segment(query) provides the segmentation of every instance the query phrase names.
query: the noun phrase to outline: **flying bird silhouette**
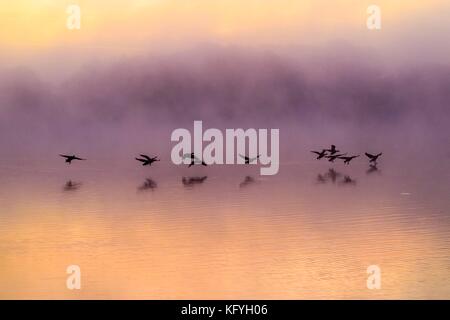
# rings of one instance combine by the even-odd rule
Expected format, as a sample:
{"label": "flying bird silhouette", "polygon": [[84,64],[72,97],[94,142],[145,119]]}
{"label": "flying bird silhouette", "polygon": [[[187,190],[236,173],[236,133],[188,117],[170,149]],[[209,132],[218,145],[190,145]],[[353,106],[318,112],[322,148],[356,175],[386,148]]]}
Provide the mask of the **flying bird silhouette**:
{"label": "flying bird silhouette", "polygon": [[324,157],[328,158],[328,161],[333,162],[338,158],[339,158],[346,155],[346,153],[344,154],[335,154],[327,156]]}
{"label": "flying bird silhouette", "polygon": [[248,156],[244,156],[240,154],[240,157],[244,159],[245,160],[245,164],[249,164],[254,161],[258,159],[261,156],[259,155],[255,156],[257,157],[249,158]]}
{"label": "flying bird silhouette", "polygon": [[326,156],[326,154],[327,150],[323,149],[321,152],[317,151],[311,151],[311,152],[316,154],[318,155],[316,159],[318,160]]}
{"label": "flying bird silhouette", "polygon": [[377,163],[377,159],[382,155],[382,153],[376,154],[378,155],[373,155],[366,152],[365,154],[369,159],[369,163],[373,162],[375,164]]}
{"label": "flying bird silhouette", "polygon": [[69,164],[74,160],[85,160],[87,159],[83,159],[78,157],[74,155],[64,155],[60,154],[60,156],[66,159],[65,162]]}
{"label": "flying bird silhouette", "polygon": [[352,159],[353,161],[353,159],[358,157],[361,155],[357,155],[355,156],[340,156],[337,158],[342,159],[343,159],[345,164],[347,164],[348,165]]}
{"label": "flying bird silhouette", "polygon": [[144,166],[150,165],[154,162],[159,161],[161,160],[156,157],[158,156],[152,157],[150,157],[146,155],[143,154],[139,155],[143,158],[134,158],[138,161],[142,162],[143,167]]}
{"label": "flying bird silhouette", "polygon": [[334,154],[339,152],[339,150],[337,150],[335,145],[331,145],[331,148],[330,149],[326,149],[324,150],[330,152],[330,155],[334,155]]}
{"label": "flying bird silhouette", "polygon": [[190,158],[191,160],[191,162],[188,167],[190,167],[196,164],[200,164],[204,166],[207,166],[207,164],[203,161],[196,157],[194,153],[192,152],[193,153],[183,155],[183,159]]}

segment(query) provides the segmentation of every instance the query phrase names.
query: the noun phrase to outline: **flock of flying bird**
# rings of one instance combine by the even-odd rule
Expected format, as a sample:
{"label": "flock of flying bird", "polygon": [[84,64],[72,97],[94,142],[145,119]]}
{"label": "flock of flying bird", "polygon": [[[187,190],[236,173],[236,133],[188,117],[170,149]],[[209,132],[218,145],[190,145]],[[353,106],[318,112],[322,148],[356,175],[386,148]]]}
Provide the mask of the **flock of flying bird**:
{"label": "flock of flying bird", "polygon": [[[325,157],[329,161],[334,163],[335,160],[338,159],[344,160],[344,164],[349,165],[352,160],[360,156],[361,155],[357,155],[347,156],[347,153],[340,154],[335,145],[331,145],[331,149],[322,149],[322,151],[310,151],[318,156],[315,158],[319,160]],[[316,180],[320,183],[324,183],[330,180],[332,183],[336,183],[338,177],[343,174],[337,172],[333,169],[329,169],[327,173],[318,175]],[[367,174],[378,171],[377,164],[377,160],[383,153],[375,154],[371,154],[366,152],[365,154],[369,161],[369,169],[367,172]],[[357,182],[350,177],[351,176],[345,175],[340,184],[354,185]]]}
{"label": "flock of flying bird", "polygon": [[[142,154],[141,154],[139,158],[135,158],[136,160],[141,162],[143,166],[150,166],[153,162],[160,161],[157,156],[153,157],[149,157],[148,155]],[[183,155],[183,159],[189,158],[191,161],[188,167],[190,167],[196,164],[200,164],[204,166],[208,165],[203,161],[196,157],[194,153],[189,153],[191,154],[185,154]],[[81,160],[79,161],[86,160],[86,159],[73,155],[66,155],[60,154],[60,156],[66,159],[65,162],[69,164],[71,164],[73,160]],[[259,154],[255,157],[251,158],[247,156],[240,155],[240,157],[244,159],[245,163],[245,164],[249,164],[256,160],[261,156]]]}
{"label": "flock of flying bird", "polygon": [[[318,156],[315,158],[318,160],[325,158],[330,162],[334,162],[337,158],[343,160],[343,163],[349,165],[352,160],[360,156],[361,155],[356,155],[348,156],[347,153],[341,153],[334,144],[328,149],[322,149],[322,151],[310,151]],[[155,162],[161,161],[157,156],[151,157],[145,154],[141,154],[134,159],[138,161],[144,166],[150,166]],[[330,180],[334,183],[339,175],[334,169],[330,169],[326,174],[318,176],[318,182],[324,182]],[[374,155],[366,152],[365,154],[369,161],[370,168],[368,172],[377,171],[377,160],[383,153],[379,153]],[[205,162],[196,157],[194,153],[188,153],[183,155],[183,159],[190,159],[189,167],[198,164],[198,165],[207,166]],[[202,177],[198,177],[182,178],[183,185],[187,186],[204,182],[208,177],[204,176]],[[156,182],[148,178],[140,188],[141,190],[152,189],[156,188]],[[61,157],[65,158],[66,163],[70,164],[75,160],[81,161],[86,160],[75,155],[68,155],[60,154]],[[244,159],[246,165],[252,163],[258,159],[260,155],[252,158],[242,155],[238,155]],[[248,175],[240,185],[241,188],[256,181],[253,178]],[[70,190],[77,188],[79,185],[70,181],[65,185],[65,189]],[[356,182],[348,176],[345,176],[341,183],[346,184],[353,184]]]}
{"label": "flock of flying bird", "polygon": [[[151,166],[153,162],[161,161],[157,156],[153,157],[144,154],[140,154],[140,155],[134,159],[142,163],[142,166]],[[183,185],[188,186],[194,185],[203,183],[207,178],[207,176],[203,176],[201,177],[183,177],[182,180]],[[194,153],[188,153],[183,155],[183,159],[189,159],[191,160],[188,167],[198,164],[204,166],[208,166],[205,162],[196,157]],[[157,186],[156,182],[151,179],[146,179],[143,185],[137,189],[142,190],[155,189]],[[70,164],[75,160],[81,161],[86,160],[75,155],[68,155],[60,154],[61,157],[65,158],[65,162]],[[77,189],[80,185],[80,183],[76,183],[70,180],[65,185],[64,190],[73,190]],[[241,155],[239,156],[244,159],[245,164],[249,164],[258,159],[261,155],[251,158],[247,156]],[[239,185],[242,187],[254,182],[253,178],[249,176],[246,176],[244,181]]]}
{"label": "flock of flying bird", "polygon": [[[348,165],[354,159],[360,156],[360,155],[347,156],[347,153],[339,154],[340,150],[337,150],[335,145],[331,145],[331,149],[322,149],[322,151],[310,151],[313,153],[317,154],[317,159],[319,160],[323,158],[327,158],[329,162],[333,162],[337,159],[341,159],[345,161],[343,162]],[[366,152],[365,154],[369,160],[370,165],[371,164],[376,165],[377,163],[378,158],[383,154],[381,153],[374,155]]]}
{"label": "flock of flying bird", "polygon": [[[317,154],[316,160],[319,160],[323,158],[327,158],[329,162],[333,162],[337,159],[341,159],[344,160],[344,164],[349,164],[354,159],[360,156],[360,155],[347,156],[347,153],[340,153],[340,150],[337,150],[335,145],[331,145],[331,149],[322,149],[322,151],[310,151],[313,153]],[[155,162],[160,161],[157,156],[153,157],[143,154],[138,157],[134,158],[138,161],[141,162],[143,166],[149,166]],[[190,167],[196,164],[200,164],[204,166],[208,166],[205,162],[196,157],[194,153],[184,154],[182,159],[190,158],[191,161],[188,167]],[[74,155],[66,155],[60,154],[61,157],[65,158],[65,163],[71,164],[75,160],[87,160]],[[374,155],[366,152],[365,154],[369,159],[370,164],[376,165],[378,158],[383,154],[381,153]],[[239,155],[245,160],[245,164],[249,164],[253,162],[258,159],[261,155],[251,158],[247,156]]]}

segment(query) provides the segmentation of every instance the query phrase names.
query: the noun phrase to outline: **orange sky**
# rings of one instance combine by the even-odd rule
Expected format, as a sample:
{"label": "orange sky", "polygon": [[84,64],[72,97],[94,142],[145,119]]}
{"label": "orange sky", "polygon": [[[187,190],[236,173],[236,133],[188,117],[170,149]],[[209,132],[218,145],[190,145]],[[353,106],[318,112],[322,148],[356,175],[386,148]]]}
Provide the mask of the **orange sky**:
{"label": "orange sky", "polygon": [[[76,1],[56,0],[16,0],[0,3],[0,45],[4,47],[25,46],[43,47],[65,45],[75,42],[79,45],[108,46],[113,50],[117,46],[138,46],[143,42],[176,42],[206,40],[222,42],[238,42],[258,44],[291,42],[310,43],[326,41],[337,37],[347,39],[364,38],[365,34],[366,8],[374,1],[343,0],[331,1],[253,0],[244,1],[232,0],[122,0],[94,1],[80,0]],[[380,0],[376,3],[382,8],[383,32],[388,34],[394,29],[404,28],[422,17],[428,17],[450,7],[448,2],[441,0],[418,0],[404,1]],[[82,28],[78,31],[68,31],[65,26],[67,15],[66,10],[67,4],[80,4],[82,12]]]}
{"label": "orange sky", "polygon": [[[16,0],[0,2],[0,68],[25,67],[42,74],[50,80],[63,79],[87,64],[109,63],[124,58],[146,57],[148,53],[158,56],[174,52],[183,53],[194,48],[203,53],[204,46],[247,48],[251,50],[268,51],[300,58],[303,53],[314,56],[321,52],[333,52],[336,45],[373,53],[379,60],[392,66],[408,66],[422,63],[449,64],[450,42],[446,40],[450,30],[450,3],[445,0],[395,0],[378,0],[382,15],[382,30],[372,32],[366,28],[367,7],[375,2],[371,0],[245,0],[97,0]],[[66,11],[69,4],[78,4],[81,9],[81,30],[67,30],[66,23],[68,15]]]}

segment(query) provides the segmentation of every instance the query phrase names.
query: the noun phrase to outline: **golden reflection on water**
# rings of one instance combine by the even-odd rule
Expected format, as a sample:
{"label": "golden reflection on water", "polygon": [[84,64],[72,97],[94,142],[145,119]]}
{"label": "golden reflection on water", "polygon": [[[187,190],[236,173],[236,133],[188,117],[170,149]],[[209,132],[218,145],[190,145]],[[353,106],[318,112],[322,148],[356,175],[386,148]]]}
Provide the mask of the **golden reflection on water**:
{"label": "golden reflection on water", "polygon": [[[428,195],[426,185],[412,187],[414,179],[400,183],[394,169],[377,177],[366,176],[363,167],[355,169],[356,186],[316,183],[315,176],[322,169],[287,166],[277,176],[268,178],[254,175],[255,182],[240,188],[245,175],[237,171],[225,174],[222,170],[199,172],[209,175],[205,182],[187,187],[181,183],[181,176],[162,172],[152,177],[158,184],[153,190],[139,190],[146,177],[141,171],[122,176],[108,174],[74,174],[82,184],[75,190],[64,189],[67,172],[37,173],[31,178],[24,174],[3,170],[4,183],[0,190],[2,208],[0,218],[0,298],[82,298],[154,299],[159,298],[213,299],[220,298],[272,298],[276,299],[333,298],[450,298],[449,230],[448,200],[443,200],[449,189],[444,180],[433,189],[434,198]],[[82,289],[71,291],[66,288],[66,267],[73,264],[81,266]],[[367,290],[367,266],[378,264],[382,272],[382,290]],[[410,195],[401,195],[408,190]]]}

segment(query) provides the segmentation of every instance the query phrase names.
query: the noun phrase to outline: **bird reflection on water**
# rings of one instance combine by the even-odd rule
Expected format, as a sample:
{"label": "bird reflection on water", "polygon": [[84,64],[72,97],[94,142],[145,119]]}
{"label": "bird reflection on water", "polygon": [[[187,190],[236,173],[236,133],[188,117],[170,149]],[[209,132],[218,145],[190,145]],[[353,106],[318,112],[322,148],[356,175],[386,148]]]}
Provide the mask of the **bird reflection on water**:
{"label": "bird reflection on water", "polygon": [[64,191],[73,191],[77,190],[81,187],[81,183],[72,181],[73,180],[70,180],[66,182],[63,188]]}
{"label": "bird reflection on water", "polygon": [[246,176],[244,180],[239,184],[239,187],[242,188],[255,183],[256,181],[253,177],[249,176]]}
{"label": "bird reflection on water", "polygon": [[380,174],[381,174],[381,170],[378,168],[376,164],[371,164],[370,163],[369,168],[366,172],[367,175],[375,173]]}
{"label": "bird reflection on water", "polygon": [[356,184],[356,180],[347,175],[344,176],[343,179],[339,179],[343,174],[337,171],[333,168],[330,168],[326,173],[322,174],[318,174],[316,178],[317,183],[324,184],[328,182],[330,182],[333,184],[339,183],[339,185],[354,185]]}
{"label": "bird reflection on water", "polygon": [[138,190],[141,191],[149,190],[153,190],[157,188],[157,183],[153,180],[149,178],[147,178],[143,184],[138,187]]}
{"label": "bird reflection on water", "polygon": [[196,177],[184,177],[182,178],[182,182],[184,186],[191,186],[204,183],[207,178],[207,176],[198,177],[194,176]]}

